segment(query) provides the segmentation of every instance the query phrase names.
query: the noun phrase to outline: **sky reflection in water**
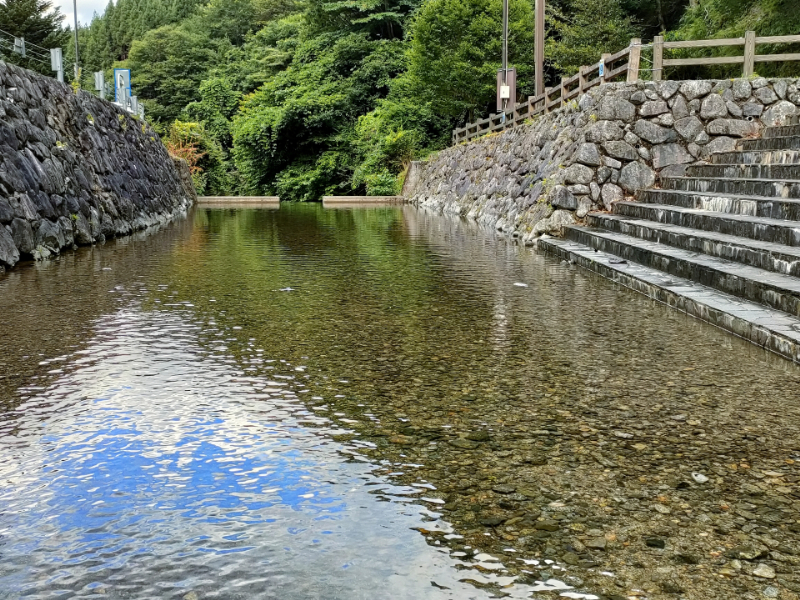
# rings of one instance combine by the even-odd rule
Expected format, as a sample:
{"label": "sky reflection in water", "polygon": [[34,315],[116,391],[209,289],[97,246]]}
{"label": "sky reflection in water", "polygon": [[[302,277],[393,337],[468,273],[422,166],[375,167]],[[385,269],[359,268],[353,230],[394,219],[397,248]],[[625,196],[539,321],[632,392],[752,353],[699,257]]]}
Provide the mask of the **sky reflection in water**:
{"label": "sky reflection in water", "polygon": [[[396,598],[444,597],[479,598],[487,594],[463,582],[447,553],[429,546],[411,526],[446,527],[446,522],[429,523],[423,507],[407,503],[406,491],[370,474],[371,465],[345,459],[342,446],[325,435],[345,431],[307,411],[295,396],[302,383],[245,375],[232,359],[213,349],[215,332],[203,331],[189,320],[191,309],[147,312],[133,305],[100,320],[90,348],[52,366],[55,380],[17,409],[16,435],[0,437],[2,493],[0,497],[0,591],[1,597],[64,597],[375,598],[377,588]],[[394,501],[377,502],[375,490]],[[312,428],[298,424],[299,420],[317,425]]]}

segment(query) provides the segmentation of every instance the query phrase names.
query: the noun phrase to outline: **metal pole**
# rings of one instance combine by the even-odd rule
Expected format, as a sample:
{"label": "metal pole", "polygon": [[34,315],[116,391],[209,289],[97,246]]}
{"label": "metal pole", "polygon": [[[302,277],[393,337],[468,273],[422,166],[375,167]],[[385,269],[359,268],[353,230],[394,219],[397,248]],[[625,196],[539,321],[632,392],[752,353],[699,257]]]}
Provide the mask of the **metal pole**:
{"label": "metal pole", "polygon": [[73,0],[74,8],[74,25],[75,59],[75,75],[76,81],[79,77],[79,55],[78,32],[78,27],[77,4],[77,0]]}
{"label": "metal pole", "polygon": [[[502,60],[502,80],[504,86],[508,85],[507,75],[508,73],[508,47],[509,25],[509,0],[503,0],[503,17]],[[505,109],[508,101],[504,99],[503,102],[503,108]]]}
{"label": "metal pole", "polygon": [[545,0],[535,0],[535,94],[537,97],[544,93],[544,73],[543,69],[544,57],[545,25]]}

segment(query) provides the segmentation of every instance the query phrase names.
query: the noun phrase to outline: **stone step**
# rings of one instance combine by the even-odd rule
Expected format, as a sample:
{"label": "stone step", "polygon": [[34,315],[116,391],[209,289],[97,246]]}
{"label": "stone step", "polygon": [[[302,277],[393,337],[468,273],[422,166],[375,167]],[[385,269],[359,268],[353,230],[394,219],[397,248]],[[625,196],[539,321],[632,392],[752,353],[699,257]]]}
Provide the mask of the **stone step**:
{"label": "stone step", "polygon": [[800,364],[800,319],[779,311],[696,283],[688,279],[669,275],[661,271],[630,262],[622,263],[618,257],[570,240],[547,237],[538,240],[538,249],[599,274],[615,282],[741,337],[746,340]]}
{"label": "stone step", "polygon": [[774,272],[796,276],[800,276],[800,247],[789,246],[754,240],[746,238],[650,221],[603,213],[590,213],[587,217],[588,225],[654,242],[708,255]]}
{"label": "stone step", "polygon": [[614,204],[614,214],[696,229],[749,238],[755,240],[790,246],[800,246],[800,223],[791,221],[740,214],[734,214],[659,204],[640,202],[621,201]]}
{"label": "stone step", "polygon": [[749,151],[745,152],[741,151],[717,153],[711,155],[711,163],[728,165],[735,164],[759,165],[776,164],[791,164],[800,163],[800,150],[770,150],[766,151]]}
{"label": "stone step", "polygon": [[788,164],[718,164],[689,166],[686,171],[686,177],[703,178],[725,178],[779,180],[800,180],[800,163],[792,163]]}
{"label": "stone step", "polygon": [[567,226],[565,230],[565,238],[650,268],[658,269],[671,275],[688,279],[738,297],[762,304],[800,317],[800,279],[789,275],[773,272],[707,255],[602,229],[573,226]]}
{"label": "stone step", "polygon": [[783,220],[800,221],[800,199],[774,198],[725,194],[706,194],[676,190],[665,190],[651,189],[638,192],[637,197],[640,202],[737,215],[742,215]]}
{"label": "stone step", "polygon": [[762,138],[769,139],[779,137],[783,137],[800,136],[800,124],[792,124],[790,125],[775,127],[769,127],[764,129],[762,133]]}
{"label": "stone step", "polygon": [[738,149],[743,151],[764,150],[800,150],[800,136],[786,136],[784,137],[749,139],[741,140],[737,143]]}
{"label": "stone step", "polygon": [[800,181],[794,180],[778,181],[767,179],[740,179],[718,178],[668,177],[661,177],[661,188],[666,189],[706,193],[785,198],[800,198]]}

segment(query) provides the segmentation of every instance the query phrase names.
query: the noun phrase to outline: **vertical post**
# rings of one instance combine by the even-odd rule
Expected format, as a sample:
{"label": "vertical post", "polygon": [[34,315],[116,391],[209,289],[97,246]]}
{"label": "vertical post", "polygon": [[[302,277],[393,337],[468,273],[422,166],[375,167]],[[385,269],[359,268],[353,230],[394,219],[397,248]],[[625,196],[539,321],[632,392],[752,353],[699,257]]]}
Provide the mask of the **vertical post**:
{"label": "vertical post", "polygon": [[549,101],[550,100],[549,96],[551,92],[551,88],[545,88],[544,93],[544,110],[545,114],[550,112]]}
{"label": "vertical post", "polygon": [[664,36],[655,36],[653,44],[653,66],[652,77],[653,81],[658,81],[662,80],[663,74],[663,64]]}
{"label": "vertical post", "polygon": [[610,71],[608,61],[611,55],[610,53],[604,53],[601,57],[601,61],[603,65],[603,72],[601,80],[601,84],[610,81],[609,73]]}
{"label": "vertical post", "polygon": [[578,72],[578,79],[579,93],[582,94],[586,91],[586,71],[587,67],[581,66]]}
{"label": "vertical post", "polygon": [[632,83],[638,81],[639,77],[640,62],[641,56],[641,39],[637,38],[633,38],[631,41],[628,62],[627,83]]}
{"label": "vertical post", "polygon": [[754,65],[756,41],[756,35],[755,31],[746,31],[745,34],[744,57],[744,64],[743,77],[748,78],[753,76],[754,72]]}
{"label": "vertical post", "polygon": [[[508,86],[508,38],[509,16],[509,0],[503,0],[502,7],[502,79],[501,77],[502,86]],[[503,113],[503,121],[505,121],[505,114],[510,98],[508,99],[502,99],[501,104]]]}
{"label": "vertical post", "polygon": [[562,107],[566,105],[566,98],[567,92],[566,85],[565,83],[567,78],[563,75],[561,78],[561,105]]}
{"label": "vertical post", "polygon": [[544,63],[545,19],[545,0],[535,0],[535,95],[539,96],[545,92],[543,64]]}
{"label": "vertical post", "polygon": [[50,50],[51,56],[51,67],[52,71],[56,72],[57,76],[57,80],[62,83],[64,82],[63,57],[63,53],[61,48],[54,48]]}
{"label": "vertical post", "polygon": [[78,81],[80,72],[78,33],[78,27],[77,4],[77,0],[73,0],[74,10],[74,26],[75,60],[75,77]]}

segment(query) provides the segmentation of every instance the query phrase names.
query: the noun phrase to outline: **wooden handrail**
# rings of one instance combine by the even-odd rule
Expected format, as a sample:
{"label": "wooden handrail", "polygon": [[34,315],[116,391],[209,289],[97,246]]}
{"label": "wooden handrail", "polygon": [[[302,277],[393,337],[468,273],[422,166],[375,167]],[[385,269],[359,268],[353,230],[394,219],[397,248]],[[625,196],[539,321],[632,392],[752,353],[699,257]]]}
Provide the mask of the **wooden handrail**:
{"label": "wooden handrail", "polygon": [[[787,44],[800,43],[800,35],[770,36],[757,37],[753,31],[747,31],[742,38],[678,41],[665,41],[663,36],[656,36],[651,44],[642,44],[640,39],[634,37],[628,47],[613,54],[604,54],[596,64],[579,68],[576,74],[563,78],[558,85],[537,96],[528,97],[526,101],[516,104],[505,112],[495,114],[453,131],[454,142],[467,141],[488,133],[514,127],[532,117],[558,109],[592,88],[625,75],[629,83],[636,82],[639,78],[642,48],[652,48],[653,53],[652,70],[652,80],[657,81],[663,79],[664,67],[743,64],[743,77],[753,76],[755,63],[800,61],[800,53],[768,54],[756,55],[756,44]],[[663,50],[705,48],[732,47],[743,46],[743,55],[700,58],[685,58],[665,59]],[[615,63],[626,57],[628,61],[616,67]],[[603,66],[603,75],[599,74],[601,61]]]}

